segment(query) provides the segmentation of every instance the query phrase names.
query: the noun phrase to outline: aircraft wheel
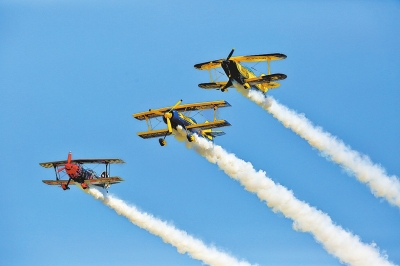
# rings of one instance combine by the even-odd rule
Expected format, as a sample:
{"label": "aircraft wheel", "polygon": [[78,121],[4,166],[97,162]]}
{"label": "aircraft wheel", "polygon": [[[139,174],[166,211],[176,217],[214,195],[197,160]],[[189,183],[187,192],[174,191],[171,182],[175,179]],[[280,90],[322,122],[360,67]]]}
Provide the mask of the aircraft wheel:
{"label": "aircraft wheel", "polygon": [[165,139],[161,138],[159,139],[159,143],[161,146],[165,146],[167,144]]}
{"label": "aircraft wheel", "polygon": [[189,142],[193,142],[194,140],[194,136],[192,134],[188,134],[187,137],[187,138]]}

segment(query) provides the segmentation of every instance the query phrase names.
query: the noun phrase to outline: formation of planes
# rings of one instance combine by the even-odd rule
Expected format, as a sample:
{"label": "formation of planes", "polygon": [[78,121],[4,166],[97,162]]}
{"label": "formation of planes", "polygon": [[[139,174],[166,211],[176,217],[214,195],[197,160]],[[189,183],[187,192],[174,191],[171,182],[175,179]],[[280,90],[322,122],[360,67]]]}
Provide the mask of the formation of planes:
{"label": "formation of planes", "polygon": [[[183,100],[179,100],[176,104],[170,107],[159,108],[133,114],[133,117],[139,120],[145,120],[147,124],[148,130],[143,132],[137,132],[138,136],[144,139],[159,137],[159,145],[164,146],[167,144],[165,138],[171,134],[175,134],[174,130],[180,127],[186,132],[186,137],[189,142],[194,141],[194,134],[212,141],[218,136],[225,135],[224,131],[214,129],[232,125],[228,122],[217,118],[217,109],[224,107],[231,107],[229,103],[223,100],[180,105]],[[278,73],[271,74],[270,65],[270,61],[286,59],[286,55],[278,53],[241,56],[233,56],[234,50],[233,48],[226,58],[205,62],[194,65],[195,68],[201,70],[208,70],[210,77],[210,83],[202,83],[198,85],[200,88],[220,90],[225,93],[231,87],[258,90],[266,94],[270,88],[271,89],[281,86],[277,81],[286,79],[287,75]],[[72,159],[72,154],[70,151],[67,160],[40,163],[41,166],[47,168],[54,168],[55,174],[55,180],[43,180],[44,184],[60,186],[64,190],[69,189],[69,185],[75,185],[84,190],[92,186],[102,187],[107,190],[112,184],[120,183],[124,180],[117,176],[110,176],[110,164],[124,164],[123,160],[116,158],[86,159]],[[267,62],[268,74],[261,74],[258,76],[248,67],[241,63]],[[199,113],[209,109],[214,110],[214,116],[212,121],[205,120],[204,122],[198,123],[193,117],[192,112]],[[99,175],[85,164],[101,164],[105,165],[105,170]],[[160,123],[160,117],[167,127],[163,129],[155,129],[152,124],[152,119],[157,119]],[[218,81],[218,75],[217,68],[222,68],[228,79],[227,81]],[[63,176],[67,176],[67,179],[62,179]],[[62,171],[66,174],[61,176]],[[212,73],[212,68],[214,71],[214,76]]]}

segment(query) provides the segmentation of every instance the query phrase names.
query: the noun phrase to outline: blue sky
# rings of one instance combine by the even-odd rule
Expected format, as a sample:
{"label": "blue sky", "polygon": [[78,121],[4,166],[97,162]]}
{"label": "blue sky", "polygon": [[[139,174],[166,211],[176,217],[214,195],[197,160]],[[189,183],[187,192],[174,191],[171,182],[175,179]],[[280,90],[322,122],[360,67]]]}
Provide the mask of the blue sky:
{"label": "blue sky", "polygon": [[[294,231],[290,220],[273,212],[254,195],[248,192],[215,166],[171,137],[166,147],[160,147],[157,140],[142,140],[135,133],[146,129],[146,124],[133,119],[131,114],[153,108],[169,106],[181,99],[186,103],[224,99],[233,106],[219,110],[221,116],[232,124],[215,143],[265,171],[270,178],[293,191],[296,197],[325,212],[339,225],[359,236],[364,243],[376,243],[394,264],[400,264],[400,210],[383,200],[375,198],[366,187],[335,164],[327,160],[307,143],[259,107],[232,90],[228,93],[201,90],[196,84],[208,81],[208,73],[194,69],[193,64],[225,57],[234,46],[236,55],[284,52],[288,59],[272,63],[272,72],[285,73],[288,77],[279,88],[269,93],[279,102],[305,115],[312,121],[385,168],[389,174],[399,175],[400,141],[399,71],[400,59],[400,1],[247,1],[246,5],[229,1],[203,1],[196,3],[185,1],[120,1],[117,5],[111,1],[38,1],[34,2],[22,1],[0,1],[0,100],[2,192],[0,196],[0,265],[201,265],[200,261],[178,253],[175,248],[136,226],[107,207],[75,188],[65,192],[58,188],[44,185],[40,180],[54,178],[54,171],[39,167],[39,162],[65,159],[70,150],[75,158],[117,157],[126,161],[125,165],[112,166],[111,172],[124,178],[126,182],[111,187],[110,193],[166,221],[209,244],[213,244],[235,256],[260,265],[340,265],[339,261],[330,255],[308,234]],[[265,65],[259,64],[256,68],[265,71]]]}

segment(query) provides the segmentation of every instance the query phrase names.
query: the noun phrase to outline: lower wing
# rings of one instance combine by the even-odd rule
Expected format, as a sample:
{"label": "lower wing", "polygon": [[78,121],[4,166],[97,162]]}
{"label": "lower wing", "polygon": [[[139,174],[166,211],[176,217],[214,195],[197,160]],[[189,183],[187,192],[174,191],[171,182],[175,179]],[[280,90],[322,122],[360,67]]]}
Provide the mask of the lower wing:
{"label": "lower wing", "polygon": [[[109,184],[113,184],[118,183],[124,181],[122,178],[116,176],[114,177],[103,178],[93,179],[89,179],[85,180],[85,183],[90,184],[96,185],[97,184],[104,184],[108,183]],[[58,185],[67,184],[68,180],[42,180],[43,183],[50,185]],[[71,179],[69,183],[69,185],[73,185],[76,183]]]}
{"label": "lower wing", "polygon": [[226,88],[232,87],[232,83],[228,84],[228,86],[226,86],[228,82],[215,82],[213,83],[202,83],[198,85],[200,88],[207,89],[215,89],[219,90],[225,87]]}
{"label": "lower wing", "polygon": [[256,85],[266,83],[271,83],[275,81],[286,79],[287,76],[285,74],[281,74],[277,73],[277,74],[264,75],[259,77],[251,78],[246,79],[245,82],[249,83],[251,85]]}
{"label": "lower wing", "polygon": [[[57,185],[61,186],[62,184],[66,185],[68,182],[68,180],[42,180],[43,183],[50,185]],[[75,183],[72,179],[69,183],[70,185],[74,185]]]}
{"label": "lower wing", "polygon": [[144,132],[138,132],[137,135],[142,138],[145,139],[158,137],[162,137],[172,134],[167,130],[169,129],[164,129],[160,130],[152,130]]}

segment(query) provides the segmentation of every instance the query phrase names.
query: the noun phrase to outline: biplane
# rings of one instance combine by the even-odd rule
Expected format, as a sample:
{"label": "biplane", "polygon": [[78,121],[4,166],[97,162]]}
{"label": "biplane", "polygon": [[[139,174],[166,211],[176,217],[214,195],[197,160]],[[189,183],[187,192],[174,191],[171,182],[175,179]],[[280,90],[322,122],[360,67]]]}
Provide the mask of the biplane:
{"label": "biplane", "polygon": [[[281,85],[276,81],[286,79],[287,75],[278,73],[271,74],[270,66],[270,62],[274,60],[281,60],[286,58],[286,55],[278,53],[242,56],[231,57],[235,49],[232,49],[227,58],[223,59],[215,60],[194,65],[195,68],[201,70],[208,70],[210,75],[210,83],[202,83],[198,85],[200,88],[207,89],[215,89],[223,91],[221,92],[227,91],[228,88],[233,86],[237,88],[247,89],[251,88],[259,90],[265,94],[270,89],[279,87]],[[268,67],[268,75],[264,74],[257,76],[250,68],[243,65],[242,62],[246,63],[251,62],[261,62],[266,60]],[[228,81],[220,82],[217,81],[218,77],[215,68],[217,68],[221,66],[228,78]],[[214,69],[216,78],[214,79],[211,69]]]}
{"label": "biplane", "polygon": [[[83,189],[87,189],[91,185],[101,187],[105,189],[109,188],[111,184],[115,184],[124,181],[123,179],[117,176],[109,176],[110,170],[110,164],[121,164],[125,163],[122,159],[72,159],[72,154],[73,153],[69,152],[67,160],[50,162],[40,163],[40,166],[47,168],[54,168],[55,172],[56,180],[42,180],[45,184],[52,185],[59,185],[64,190],[69,189],[69,185],[74,185],[79,186]],[[105,169],[99,177],[92,169],[83,167],[84,164],[95,164],[93,163],[101,164],[105,164]],[[62,180],[60,177],[60,172],[65,171],[69,178],[68,180]]]}
{"label": "biplane", "polygon": [[[139,120],[146,120],[148,131],[136,133],[142,138],[145,139],[159,137],[159,142],[161,146],[166,146],[166,136],[173,134],[173,130],[180,126],[186,131],[187,140],[190,142],[194,141],[193,133],[212,141],[216,137],[226,134],[222,131],[213,131],[213,129],[228,126],[231,124],[225,120],[217,120],[217,109],[219,108],[232,106],[227,102],[222,100],[218,101],[206,102],[180,105],[183,100],[179,100],[174,106],[156,109],[149,109],[149,111],[133,114],[133,117]],[[214,109],[214,117],[213,121],[206,121],[203,123],[197,123],[193,117],[190,117],[190,112],[194,111],[198,111],[200,112],[209,109]],[[162,117],[164,123],[167,124],[167,128],[159,130],[155,130],[151,123],[151,118],[156,118],[158,117]]]}

